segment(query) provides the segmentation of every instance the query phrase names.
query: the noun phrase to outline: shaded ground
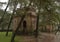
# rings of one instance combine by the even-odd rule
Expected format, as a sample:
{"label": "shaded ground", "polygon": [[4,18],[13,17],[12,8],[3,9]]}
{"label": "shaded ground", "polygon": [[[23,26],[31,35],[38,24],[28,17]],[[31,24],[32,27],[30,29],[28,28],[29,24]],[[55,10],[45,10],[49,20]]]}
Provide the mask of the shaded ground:
{"label": "shaded ground", "polygon": [[59,35],[60,31],[59,33],[55,35],[56,34],[48,33],[40,33],[37,39],[33,36],[23,36],[23,40],[18,42],[60,42],[60,33]]}
{"label": "shaded ground", "polygon": [[39,42],[55,42],[56,36],[54,34],[48,33],[41,33],[39,38]]}
{"label": "shaded ground", "polygon": [[[15,38],[15,42],[60,42],[60,32],[59,32],[55,35],[56,34],[46,33],[40,33],[38,38],[37,39],[33,36],[16,36]],[[9,32],[9,36],[6,37],[5,34],[7,33],[3,32],[0,32],[0,42],[10,42],[11,40],[11,34],[13,34]]]}
{"label": "shaded ground", "polygon": [[35,38],[34,36],[24,36],[24,38],[23,42],[55,42],[56,36],[54,34],[46,33],[39,33],[41,34],[37,37],[39,38]]}

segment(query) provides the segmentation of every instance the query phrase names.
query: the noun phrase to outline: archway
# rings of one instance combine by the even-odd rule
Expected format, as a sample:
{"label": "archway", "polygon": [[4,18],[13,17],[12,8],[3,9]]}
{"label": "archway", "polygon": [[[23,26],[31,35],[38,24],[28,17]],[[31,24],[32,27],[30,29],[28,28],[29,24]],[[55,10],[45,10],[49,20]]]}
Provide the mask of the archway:
{"label": "archway", "polygon": [[25,24],[27,24],[25,19],[23,22],[23,34],[27,33],[26,32],[27,25]]}

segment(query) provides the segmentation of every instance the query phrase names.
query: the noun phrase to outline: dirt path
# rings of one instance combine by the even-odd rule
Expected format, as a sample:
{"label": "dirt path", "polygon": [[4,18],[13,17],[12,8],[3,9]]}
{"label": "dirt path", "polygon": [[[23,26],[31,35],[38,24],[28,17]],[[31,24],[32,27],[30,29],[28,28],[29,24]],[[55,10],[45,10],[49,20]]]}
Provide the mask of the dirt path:
{"label": "dirt path", "polygon": [[24,36],[24,42],[54,42],[56,37],[54,36],[56,35],[51,34],[43,33],[40,35],[39,36],[36,40],[36,38],[32,36]]}

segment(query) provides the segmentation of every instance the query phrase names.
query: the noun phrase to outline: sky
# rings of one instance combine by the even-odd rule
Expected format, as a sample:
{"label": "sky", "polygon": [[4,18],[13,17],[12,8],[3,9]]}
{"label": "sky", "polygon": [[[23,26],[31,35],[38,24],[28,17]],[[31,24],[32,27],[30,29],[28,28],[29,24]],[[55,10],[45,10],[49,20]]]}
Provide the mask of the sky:
{"label": "sky", "polygon": [[[7,4],[5,4],[0,8],[4,10],[6,8]],[[0,0],[0,2],[8,2],[8,0]],[[19,8],[19,3],[18,6],[17,8]]]}
{"label": "sky", "polygon": [[[4,10],[5,9],[7,5],[4,4],[4,5],[0,8]],[[0,0],[0,2],[8,2],[8,0]]]}
{"label": "sky", "polygon": [[[7,5],[8,4],[2,4],[4,5],[0,8],[3,10],[5,10],[5,9]],[[8,0],[0,0],[0,2],[8,2]],[[7,10],[7,11],[11,13],[12,11],[9,10],[9,6]]]}
{"label": "sky", "polygon": [[0,0],[0,2],[8,2],[8,0]]}

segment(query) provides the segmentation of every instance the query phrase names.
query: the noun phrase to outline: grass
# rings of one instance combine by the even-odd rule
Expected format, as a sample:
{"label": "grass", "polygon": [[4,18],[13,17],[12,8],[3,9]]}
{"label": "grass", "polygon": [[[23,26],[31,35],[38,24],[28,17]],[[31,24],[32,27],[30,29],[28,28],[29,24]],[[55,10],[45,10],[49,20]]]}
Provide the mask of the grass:
{"label": "grass", "polygon": [[10,31],[8,36],[4,36],[6,35],[6,32],[0,32],[0,42],[10,42],[11,38],[11,34],[12,34]]}
{"label": "grass", "polygon": [[[4,36],[6,35],[6,32],[0,32],[0,42],[11,42],[12,32],[11,33],[10,31],[8,36]],[[14,42],[22,42],[23,40],[23,36],[16,36],[14,40],[16,41]]]}

